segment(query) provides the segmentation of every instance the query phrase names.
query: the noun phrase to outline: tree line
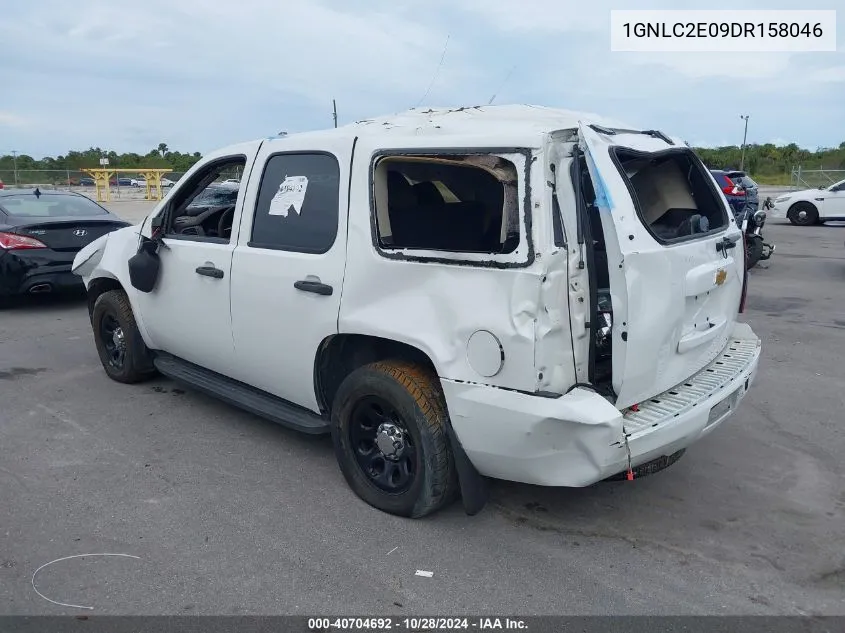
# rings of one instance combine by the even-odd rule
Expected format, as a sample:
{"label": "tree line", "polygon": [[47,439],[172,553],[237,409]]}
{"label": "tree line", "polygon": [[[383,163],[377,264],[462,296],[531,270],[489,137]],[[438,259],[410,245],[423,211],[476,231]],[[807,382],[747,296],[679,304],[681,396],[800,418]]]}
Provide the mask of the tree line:
{"label": "tree line", "polygon": [[157,148],[151,150],[145,154],[131,152],[119,154],[113,150],[105,150],[99,147],[91,147],[83,151],[72,150],[63,155],[38,159],[26,154],[0,156],[0,172],[7,174],[17,169],[21,182],[40,178],[44,182],[44,177],[33,173],[20,173],[41,170],[55,170],[57,179],[61,180],[62,176],[59,172],[77,172],[83,168],[100,168],[100,158],[108,158],[110,168],[132,169],[137,168],[171,168],[175,174],[184,173],[202,157],[201,152],[185,153],[170,150],[166,143],[160,143]]}
{"label": "tree line", "polygon": [[[201,152],[185,153],[170,150],[166,143],[162,143],[145,154],[116,152],[95,147],[82,151],[73,150],[64,155],[37,159],[25,154],[17,155],[16,162],[21,182],[31,181],[35,174],[20,174],[32,170],[78,171],[82,168],[97,168],[101,157],[109,158],[109,166],[115,168],[171,168],[175,174],[182,174],[201,158]],[[800,165],[802,169],[816,169],[845,170],[845,141],[836,148],[819,148],[814,151],[802,148],[794,143],[786,145],[762,144],[750,144],[745,147],[744,169],[756,180],[764,184],[789,184],[791,169]],[[742,163],[742,147],[733,145],[713,148],[694,148],[705,164],[712,169],[738,169]],[[0,156],[0,172],[8,174],[15,169],[15,158],[10,155]]]}
{"label": "tree line", "polygon": [[[801,148],[796,143],[780,146],[769,143],[747,145],[745,149],[744,169],[756,180],[762,184],[789,184],[792,169],[800,166],[802,170],[845,170],[845,142],[841,142],[837,148],[819,148],[814,151]],[[727,146],[715,148],[694,148],[704,163],[711,169],[738,169],[742,163],[742,148],[738,146]]]}

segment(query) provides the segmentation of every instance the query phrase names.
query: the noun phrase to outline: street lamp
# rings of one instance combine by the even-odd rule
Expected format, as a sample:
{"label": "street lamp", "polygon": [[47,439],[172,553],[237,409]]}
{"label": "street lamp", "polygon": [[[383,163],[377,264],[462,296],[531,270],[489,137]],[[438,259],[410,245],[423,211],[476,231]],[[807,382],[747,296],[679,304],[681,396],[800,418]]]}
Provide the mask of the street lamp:
{"label": "street lamp", "polygon": [[19,187],[18,186],[18,181],[17,160],[17,156],[18,150],[11,150],[13,158],[14,172],[14,180],[15,188]]}
{"label": "street lamp", "polygon": [[748,120],[750,117],[750,115],[740,115],[740,119],[744,119],[745,123],[745,127],[743,140],[741,158],[740,171],[744,171],[744,160],[746,145],[748,124]]}

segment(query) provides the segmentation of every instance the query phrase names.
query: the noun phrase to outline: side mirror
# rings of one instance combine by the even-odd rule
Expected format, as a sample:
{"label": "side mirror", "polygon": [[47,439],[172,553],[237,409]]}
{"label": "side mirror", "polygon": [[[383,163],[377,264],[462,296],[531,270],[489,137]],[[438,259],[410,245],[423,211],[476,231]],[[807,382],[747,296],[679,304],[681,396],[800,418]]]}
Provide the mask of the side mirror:
{"label": "side mirror", "polygon": [[149,239],[143,238],[136,254],[128,260],[129,275],[132,286],[142,292],[147,293],[151,292],[154,288],[159,275],[160,265],[160,260],[157,252],[158,242]]}

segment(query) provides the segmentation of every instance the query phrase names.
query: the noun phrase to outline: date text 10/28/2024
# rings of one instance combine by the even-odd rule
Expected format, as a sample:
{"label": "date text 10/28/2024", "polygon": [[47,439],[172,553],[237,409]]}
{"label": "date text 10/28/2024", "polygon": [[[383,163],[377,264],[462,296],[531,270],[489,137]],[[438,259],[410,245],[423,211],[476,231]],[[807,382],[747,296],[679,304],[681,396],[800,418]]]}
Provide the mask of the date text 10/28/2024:
{"label": "date text 10/28/2024", "polygon": [[308,618],[308,629],[312,631],[335,631],[339,630],[358,631],[374,631],[405,630],[412,631],[453,630],[527,630],[527,624],[519,618],[499,617],[483,617],[473,618],[457,617],[453,618],[443,617],[407,617],[401,618],[379,617],[324,617],[324,618]]}

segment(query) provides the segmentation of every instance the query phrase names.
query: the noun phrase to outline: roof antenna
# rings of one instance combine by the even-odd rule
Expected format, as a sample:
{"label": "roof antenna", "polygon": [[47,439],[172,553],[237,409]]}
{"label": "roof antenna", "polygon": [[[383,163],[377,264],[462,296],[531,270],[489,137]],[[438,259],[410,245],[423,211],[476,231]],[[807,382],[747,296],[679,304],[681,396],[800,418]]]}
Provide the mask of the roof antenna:
{"label": "roof antenna", "polygon": [[500,92],[516,68],[516,66],[513,66],[505,77],[497,90],[491,97],[487,105],[491,105],[496,98],[499,91]]}
{"label": "roof antenna", "polygon": [[424,94],[416,105],[415,107],[419,107],[426,98],[434,84],[437,77],[443,64],[448,46],[450,36],[448,34],[446,40],[441,56],[439,63],[428,87]]}

